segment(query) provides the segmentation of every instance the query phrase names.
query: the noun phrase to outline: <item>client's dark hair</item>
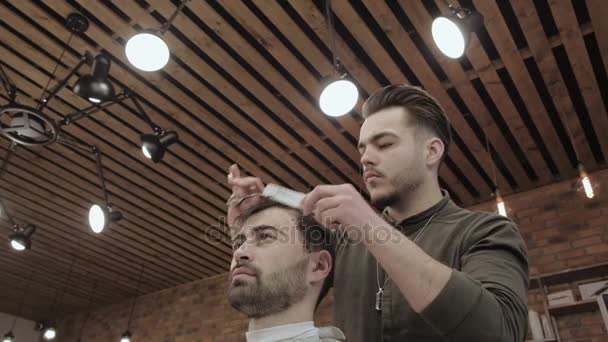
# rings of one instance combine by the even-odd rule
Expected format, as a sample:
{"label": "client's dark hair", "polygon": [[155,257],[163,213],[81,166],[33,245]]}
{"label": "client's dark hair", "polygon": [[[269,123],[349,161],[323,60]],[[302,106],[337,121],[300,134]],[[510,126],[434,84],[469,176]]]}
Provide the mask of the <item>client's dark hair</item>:
{"label": "client's dark hair", "polygon": [[258,203],[248,208],[236,218],[236,223],[239,225],[255,214],[270,208],[281,208],[289,210],[296,214],[297,229],[302,235],[304,242],[304,249],[308,252],[319,252],[325,250],[331,255],[331,270],[324,282],[319,295],[315,308],[317,307],[333,285],[334,270],[335,264],[335,236],[331,231],[316,220],[310,215],[303,215],[301,210],[292,208],[266,198],[262,198]]}

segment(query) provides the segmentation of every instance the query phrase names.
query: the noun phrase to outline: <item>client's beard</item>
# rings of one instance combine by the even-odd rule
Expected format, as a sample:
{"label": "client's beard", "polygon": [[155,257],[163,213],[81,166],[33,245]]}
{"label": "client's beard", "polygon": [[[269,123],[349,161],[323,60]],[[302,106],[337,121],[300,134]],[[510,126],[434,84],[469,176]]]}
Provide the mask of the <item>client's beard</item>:
{"label": "client's beard", "polygon": [[255,282],[237,282],[230,285],[228,292],[228,300],[232,307],[250,318],[259,318],[282,312],[289,308],[292,305],[299,302],[305,297],[307,290],[305,279],[306,269],[309,260],[305,258],[281,270],[272,273],[261,279],[261,273],[257,268],[250,266],[243,266],[255,271]]}

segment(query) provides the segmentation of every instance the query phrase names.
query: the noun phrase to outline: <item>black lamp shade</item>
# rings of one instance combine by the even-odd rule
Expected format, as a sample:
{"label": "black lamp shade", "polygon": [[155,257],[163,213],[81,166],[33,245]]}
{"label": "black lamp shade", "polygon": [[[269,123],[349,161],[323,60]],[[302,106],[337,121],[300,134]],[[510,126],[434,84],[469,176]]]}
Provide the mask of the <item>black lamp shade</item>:
{"label": "black lamp shade", "polygon": [[113,210],[108,207],[104,207],[97,205],[92,205],[89,211],[89,224],[92,230],[96,233],[101,233],[110,223],[119,221],[123,217],[121,212]]}
{"label": "black lamp shade", "polygon": [[464,15],[460,15],[456,12],[449,16],[440,16],[433,21],[432,30],[433,40],[442,53],[451,58],[460,58],[464,53],[469,45],[470,37],[473,32],[478,32],[483,25],[483,17],[479,12],[466,10]]}
{"label": "black lamp shade", "polygon": [[26,225],[22,226],[17,226],[15,229],[15,233],[9,237],[12,248],[19,251],[24,250],[29,250],[31,247],[31,238],[35,231],[36,227],[32,225]]}
{"label": "black lamp shade", "polygon": [[74,86],[74,91],[80,96],[92,102],[97,103],[109,100],[115,96],[115,91],[113,85],[108,79],[108,74],[111,64],[110,60],[107,56],[100,54],[95,57],[95,60],[92,74],[81,76]]}
{"label": "black lamp shade", "polygon": [[146,157],[152,160],[156,163],[160,161],[163,157],[167,147],[174,143],[178,141],[178,134],[174,131],[168,131],[159,135],[155,134],[146,134],[142,135],[141,139],[142,143],[142,151]]}

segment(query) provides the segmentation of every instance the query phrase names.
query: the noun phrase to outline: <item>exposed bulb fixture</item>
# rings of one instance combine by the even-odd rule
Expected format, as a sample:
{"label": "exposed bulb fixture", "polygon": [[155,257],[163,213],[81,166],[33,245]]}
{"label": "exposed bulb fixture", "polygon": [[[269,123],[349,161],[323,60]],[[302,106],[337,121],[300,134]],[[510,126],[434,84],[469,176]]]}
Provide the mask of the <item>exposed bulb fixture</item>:
{"label": "exposed bulb fixture", "polygon": [[51,341],[55,339],[57,334],[57,332],[54,326],[53,325],[49,325],[51,326],[46,327],[43,333],[43,338],[47,341]]}
{"label": "exposed bulb fixture", "polygon": [[156,163],[160,161],[163,157],[168,147],[178,141],[178,134],[174,131],[167,131],[160,129],[156,129],[156,133],[152,134],[145,134],[141,136],[142,146],[142,152],[146,158],[150,159]]}
{"label": "exposed bulb fixture", "polygon": [[74,86],[74,92],[91,102],[98,103],[109,100],[115,97],[115,91],[113,86],[108,77],[108,75],[111,64],[110,58],[103,54],[99,54],[94,58],[93,73],[81,76]]}
{"label": "exposed bulb fixture", "polygon": [[31,238],[35,231],[36,227],[29,224],[23,225],[14,225],[14,233],[9,237],[11,246],[14,250],[21,251],[26,250],[31,248]]}
{"label": "exposed bulb fixture", "polygon": [[434,19],[431,29],[433,39],[436,45],[443,54],[450,58],[456,59],[461,57],[464,53],[468,45],[471,33],[477,31],[483,24],[483,16],[478,12],[458,7],[448,4],[452,14],[448,16],[440,16]]}
{"label": "exposed bulb fixture", "polygon": [[358,88],[351,81],[344,79],[338,79],[327,85],[322,92],[319,98],[319,105],[321,109],[326,115],[334,117],[340,116],[348,113],[356,106],[359,96]]}
{"label": "exposed bulb fixture", "polygon": [[157,30],[145,30],[132,36],[127,42],[125,49],[126,56],[129,62],[136,68],[143,71],[150,72],[160,70],[168,63],[170,56],[170,51],[168,46],[162,36],[170,27],[177,15],[190,0],[183,0],[168,20]]}
{"label": "exposed bulb fixture", "polygon": [[581,182],[584,191],[587,198],[590,199],[594,198],[596,195],[594,189],[594,188],[588,175],[583,165],[579,163],[578,167],[579,171],[579,178]]}
{"label": "exposed bulb fixture", "polygon": [[126,331],[121,337],[120,342],[130,342],[131,334],[129,331]]}
{"label": "exposed bulb fixture", "polygon": [[[341,72],[342,67],[339,62],[336,52],[335,35],[335,31],[333,23],[333,13],[331,7],[331,0],[325,0],[325,5],[327,28],[329,34],[330,50],[332,58],[332,76],[327,77],[324,83],[325,86],[319,97],[319,106],[323,113],[332,117],[336,117],[344,115],[350,112],[356,105],[358,101],[359,95],[358,89],[354,83],[346,78],[346,74]],[[342,73],[341,77],[337,76]]]}
{"label": "exposed bulb fixture", "polygon": [[110,223],[119,221],[122,217],[122,214],[118,211],[112,211],[111,207],[103,207],[99,205],[95,204],[90,207],[89,213],[89,224],[94,233],[100,234]]}
{"label": "exposed bulb fixture", "polygon": [[496,201],[498,213],[503,216],[506,217],[508,217],[506,208],[505,203],[498,189],[496,189],[495,193],[496,197]]}
{"label": "exposed bulb fixture", "polygon": [[14,336],[12,333],[12,331],[9,331],[9,332],[5,334],[2,340],[2,342],[13,342]]}
{"label": "exposed bulb fixture", "polygon": [[156,71],[161,69],[168,63],[170,55],[169,49],[165,41],[162,39],[160,34],[153,32],[142,32],[135,35],[128,40],[125,49],[127,58],[132,65],[138,69],[143,71],[150,72]]}

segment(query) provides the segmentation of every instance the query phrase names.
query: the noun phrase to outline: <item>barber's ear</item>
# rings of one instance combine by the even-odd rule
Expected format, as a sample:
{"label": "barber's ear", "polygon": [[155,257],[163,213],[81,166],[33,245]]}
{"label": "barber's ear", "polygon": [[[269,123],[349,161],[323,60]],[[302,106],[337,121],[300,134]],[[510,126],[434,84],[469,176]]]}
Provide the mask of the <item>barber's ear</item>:
{"label": "barber's ear", "polygon": [[325,250],[321,250],[323,251],[318,252],[313,255],[312,262],[313,260],[312,267],[312,277],[311,281],[319,281],[324,279],[331,273],[332,267],[332,258],[330,253]]}
{"label": "barber's ear", "polygon": [[426,158],[426,162],[428,166],[431,166],[440,163],[441,159],[445,152],[445,147],[443,143],[438,137],[433,137],[428,140],[426,146],[427,146],[426,153],[427,151]]}

